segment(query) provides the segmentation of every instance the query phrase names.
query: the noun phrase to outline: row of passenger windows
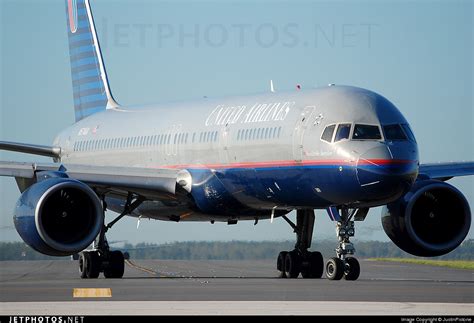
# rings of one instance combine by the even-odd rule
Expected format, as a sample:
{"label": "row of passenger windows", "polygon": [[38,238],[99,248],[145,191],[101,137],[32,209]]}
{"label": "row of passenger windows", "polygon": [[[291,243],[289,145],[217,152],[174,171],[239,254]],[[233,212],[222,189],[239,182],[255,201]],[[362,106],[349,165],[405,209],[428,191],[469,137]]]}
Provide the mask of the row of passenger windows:
{"label": "row of passenger windows", "polygon": [[281,134],[281,127],[274,127],[272,128],[262,128],[244,129],[238,130],[237,135],[237,140],[259,140],[266,139],[279,138]]}
{"label": "row of passenger windows", "polygon": [[201,143],[206,142],[216,142],[218,139],[218,131],[213,131],[211,132],[207,132],[193,133],[191,137],[189,133],[164,134],[151,136],[124,137],[118,138],[100,139],[79,141],[75,142],[73,149],[75,151],[87,151],[94,150],[117,149],[136,147],[159,146],[173,144],[186,144],[190,142],[194,143],[197,142]]}
{"label": "row of passenger windows", "polygon": [[[99,139],[78,141],[74,143],[73,150],[78,151],[107,150],[110,149],[120,149],[134,147],[138,148],[141,147],[184,144],[191,143],[203,143],[218,142],[218,131],[209,131],[207,132],[193,133],[192,135],[188,133],[164,134],[149,136],[123,137],[119,138]],[[277,138],[280,137],[281,131],[281,127],[275,127],[273,128],[264,128],[244,129],[238,130],[237,136],[237,140],[248,140]]]}
{"label": "row of passenger windows", "polygon": [[[328,142],[336,142],[350,138],[352,128],[352,124],[348,123],[343,123],[339,124],[332,124],[327,126],[324,130],[321,136],[321,140]],[[414,134],[408,124],[394,124],[392,125],[386,125],[382,127],[384,134],[386,140],[410,140],[415,142]],[[382,140],[382,135],[380,131],[380,127],[376,125],[355,124],[352,136],[352,140]]]}

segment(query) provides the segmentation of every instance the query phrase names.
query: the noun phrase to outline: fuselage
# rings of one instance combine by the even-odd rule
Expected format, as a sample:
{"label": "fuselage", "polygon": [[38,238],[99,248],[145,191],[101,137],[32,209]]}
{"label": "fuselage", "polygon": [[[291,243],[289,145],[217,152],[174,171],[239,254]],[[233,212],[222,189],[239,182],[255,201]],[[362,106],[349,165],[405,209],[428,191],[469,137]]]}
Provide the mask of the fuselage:
{"label": "fuselage", "polygon": [[[192,186],[189,190],[190,203],[185,203],[180,211],[167,211],[167,206],[157,201],[149,201],[133,214],[168,220],[174,215],[183,220],[210,220],[249,219],[269,217],[273,209],[280,215],[293,209],[310,208],[326,208],[330,206],[367,207],[383,205],[395,200],[410,188],[417,176],[419,163],[417,144],[405,118],[391,102],[374,92],[359,88],[344,86],[329,86],[317,89],[226,98],[164,104],[153,106],[110,109],[91,115],[63,131],[55,140],[54,144],[61,147],[61,161],[66,164],[82,164],[155,168],[174,168],[186,170],[192,176]],[[119,198],[108,201],[109,208],[119,210],[123,202]]]}

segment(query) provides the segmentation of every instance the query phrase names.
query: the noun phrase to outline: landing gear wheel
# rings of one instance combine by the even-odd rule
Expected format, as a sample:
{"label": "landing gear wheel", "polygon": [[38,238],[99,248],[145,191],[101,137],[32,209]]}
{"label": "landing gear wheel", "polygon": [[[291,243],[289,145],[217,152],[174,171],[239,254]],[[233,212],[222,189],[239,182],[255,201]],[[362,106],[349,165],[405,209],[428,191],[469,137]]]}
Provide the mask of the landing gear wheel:
{"label": "landing gear wheel", "polygon": [[100,272],[101,260],[97,252],[93,251],[84,251],[81,255],[79,262],[79,266],[80,274],[81,278],[98,278]]}
{"label": "landing gear wheel", "polygon": [[87,278],[87,273],[86,264],[87,260],[86,259],[85,252],[83,253],[81,253],[79,257],[79,269],[80,277],[83,279]]}
{"label": "landing gear wheel", "polygon": [[326,264],[326,275],[329,280],[339,280],[343,277],[344,273],[344,263],[341,259],[337,258],[333,258],[329,259]]}
{"label": "landing gear wheel", "polygon": [[285,275],[289,278],[297,278],[300,272],[301,265],[301,261],[299,256],[297,252],[293,251],[286,253],[285,262]]}
{"label": "landing gear wheel", "polygon": [[285,260],[286,256],[288,253],[287,251],[283,251],[279,253],[277,260],[277,269],[280,273],[279,278],[287,278],[285,271]]}
{"label": "landing gear wheel", "polygon": [[308,252],[307,266],[301,270],[301,275],[302,273],[303,278],[321,278],[324,270],[324,263],[323,258],[321,253],[316,251],[316,252]]}
{"label": "landing gear wheel", "polygon": [[360,274],[360,265],[357,259],[353,257],[347,257],[345,260],[344,272],[344,276],[345,280],[353,281],[358,279],[358,278]]}
{"label": "landing gear wheel", "polygon": [[104,268],[104,274],[105,278],[122,278],[124,273],[124,256],[122,252],[120,251],[111,251],[109,257],[110,257],[109,262],[106,268]]}

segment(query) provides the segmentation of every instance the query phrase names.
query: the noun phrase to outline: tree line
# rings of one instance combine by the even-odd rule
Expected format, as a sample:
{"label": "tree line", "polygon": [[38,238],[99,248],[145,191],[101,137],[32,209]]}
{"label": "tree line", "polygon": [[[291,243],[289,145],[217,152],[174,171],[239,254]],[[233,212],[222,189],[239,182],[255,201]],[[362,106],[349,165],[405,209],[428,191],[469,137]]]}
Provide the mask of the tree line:
{"label": "tree line", "polygon": [[[118,249],[129,253],[131,259],[162,259],[185,260],[258,260],[275,259],[281,250],[292,250],[294,246],[294,241],[231,241],[227,242],[215,241],[188,241],[162,244],[141,243],[135,244],[126,244],[121,247],[111,249]],[[391,242],[371,241],[362,241],[355,244],[357,258],[388,257],[404,258],[413,256],[402,251]],[[0,242],[0,261],[9,260],[33,260],[70,259],[70,257],[51,257],[38,253],[22,242]],[[441,257],[434,257],[433,259],[468,260],[474,259],[474,239],[467,239],[457,249]],[[335,240],[325,240],[321,241],[314,241],[311,250],[320,250],[325,258],[334,257],[336,244]]]}

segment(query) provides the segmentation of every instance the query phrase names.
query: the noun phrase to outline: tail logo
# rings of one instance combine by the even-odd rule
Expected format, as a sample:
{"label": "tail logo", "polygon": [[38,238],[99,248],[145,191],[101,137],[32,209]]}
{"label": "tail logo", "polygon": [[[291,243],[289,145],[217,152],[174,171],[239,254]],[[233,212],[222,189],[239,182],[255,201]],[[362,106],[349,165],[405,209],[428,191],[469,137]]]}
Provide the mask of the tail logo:
{"label": "tail logo", "polygon": [[77,0],[68,0],[68,6],[69,24],[70,30],[73,34],[74,33],[77,31],[77,19],[78,21],[77,13]]}

